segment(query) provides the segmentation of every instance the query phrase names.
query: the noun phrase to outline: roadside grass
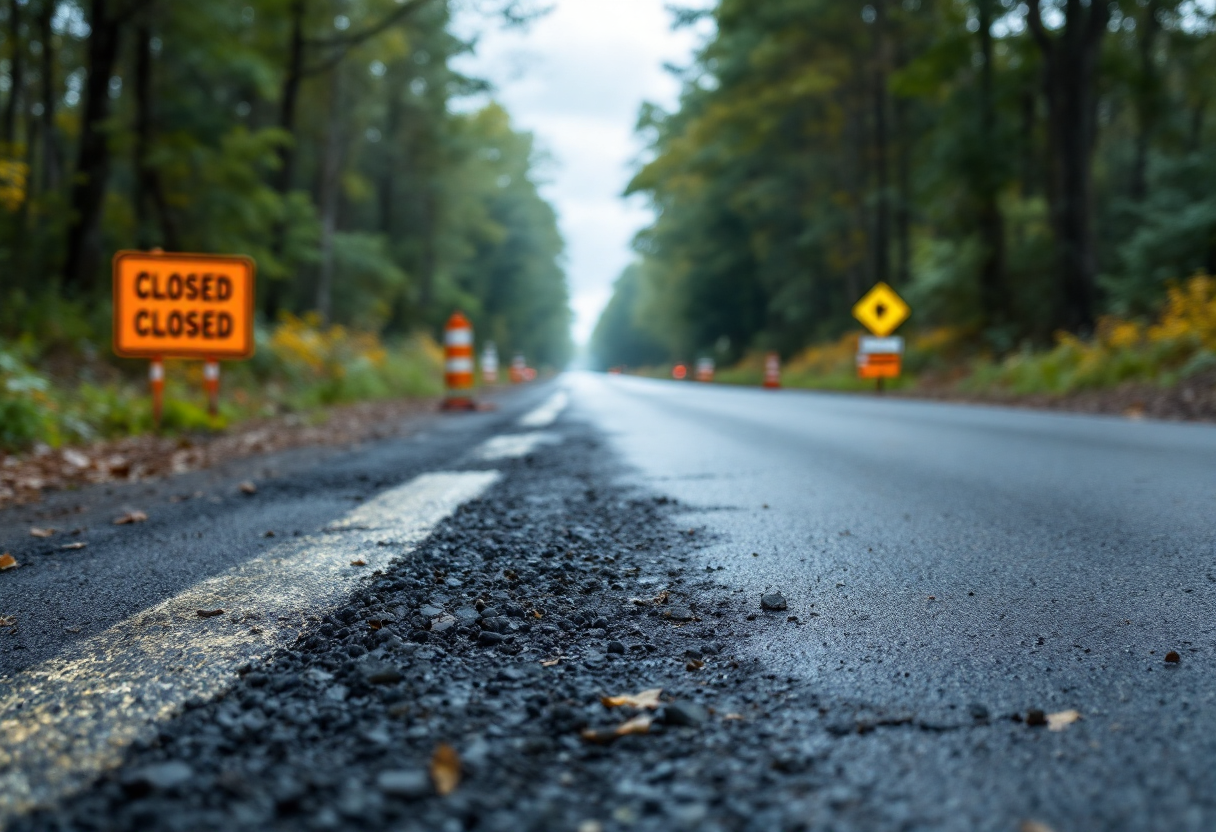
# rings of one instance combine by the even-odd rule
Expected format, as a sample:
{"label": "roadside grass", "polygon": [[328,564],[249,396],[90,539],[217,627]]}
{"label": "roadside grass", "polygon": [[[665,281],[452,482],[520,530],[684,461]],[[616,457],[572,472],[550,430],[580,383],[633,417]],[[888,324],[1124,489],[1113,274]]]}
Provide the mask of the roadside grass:
{"label": "roadside grass", "polygon": [[[884,385],[888,390],[950,390],[969,395],[1038,395],[1063,396],[1083,391],[1112,389],[1128,383],[1152,384],[1167,388],[1193,376],[1216,370],[1216,277],[1200,274],[1169,287],[1163,307],[1154,320],[1134,320],[1110,316],[1102,317],[1092,337],[1080,338],[1066,332],[1057,333],[1053,347],[1045,349],[1028,346],[1007,356],[995,357],[978,349],[976,333],[961,328],[941,327],[908,333],[903,376]],[[833,342],[810,346],[783,363],[781,378],[783,387],[835,391],[866,391],[875,389],[875,382],[856,378],[855,358],[860,332],[851,332]],[[759,387],[763,380],[764,352],[752,352],[735,365],[717,371],[715,382]],[[671,365],[637,370],[637,374],[657,378],[671,378]]]}
{"label": "roadside grass", "polygon": [[[332,405],[395,398],[436,396],[442,392],[443,350],[429,336],[421,335],[385,341],[374,334],[355,332],[339,326],[321,327],[316,317],[284,317],[276,326],[257,330],[257,353],[251,361],[222,364],[220,416],[213,418],[206,411],[201,361],[167,361],[162,433],[179,434],[218,431],[246,419],[292,413],[323,421],[325,408]],[[101,360],[96,344],[79,338],[71,362],[57,361],[35,350],[30,339],[0,344],[0,451],[13,454],[43,443],[51,447],[150,433],[153,427],[145,361]],[[73,372],[50,372],[47,367],[66,363]]]}

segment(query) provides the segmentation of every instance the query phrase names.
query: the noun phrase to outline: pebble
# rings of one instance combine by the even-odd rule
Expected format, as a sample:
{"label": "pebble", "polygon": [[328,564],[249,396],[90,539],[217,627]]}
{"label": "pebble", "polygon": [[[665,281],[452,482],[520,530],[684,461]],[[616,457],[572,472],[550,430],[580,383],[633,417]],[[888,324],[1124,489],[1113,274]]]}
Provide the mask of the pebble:
{"label": "pebble", "polygon": [[122,787],[129,796],[136,797],[143,796],[155,791],[172,789],[185,784],[194,779],[195,773],[191,766],[177,760],[144,766],[124,775],[121,780]]}
{"label": "pebble", "polygon": [[705,722],[709,717],[707,710],[702,706],[694,702],[686,701],[677,701],[666,705],[664,719],[667,724],[678,726],[696,726]]}
{"label": "pebble", "polygon": [[782,611],[787,610],[788,606],[787,600],[781,592],[777,591],[766,593],[761,596],[761,609],[769,611]]}
{"label": "pebble", "polygon": [[488,630],[482,630],[478,637],[478,642],[479,646],[495,646],[504,642],[506,638],[502,635]]}
{"label": "pebble", "polygon": [[379,791],[388,796],[410,800],[416,800],[429,796],[433,791],[432,783],[427,773],[421,770],[389,770],[380,773],[377,777],[376,784]]}
{"label": "pebble", "polygon": [[367,682],[371,684],[393,684],[401,681],[404,677],[402,673],[398,668],[388,665],[373,665],[364,669],[364,677]]}
{"label": "pebble", "polygon": [[694,614],[689,607],[681,606],[673,606],[665,615],[674,621],[685,622],[693,620]]}
{"label": "pebble", "polygon": [[609,641],[606,647],[607,653],[612,654],[623,654],[626,652],[626,648],[623,642],[617,640]]}

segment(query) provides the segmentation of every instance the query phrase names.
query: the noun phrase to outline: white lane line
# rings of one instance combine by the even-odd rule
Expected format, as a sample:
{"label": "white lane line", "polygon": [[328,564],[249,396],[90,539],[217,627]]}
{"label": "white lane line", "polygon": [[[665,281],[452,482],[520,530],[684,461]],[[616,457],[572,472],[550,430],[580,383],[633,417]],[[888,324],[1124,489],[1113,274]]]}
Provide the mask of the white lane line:
{"label": "white lane line", "polygon": [[559,444],[562,440],[559,435],[543,431],[535,431],[527,433],[504,435],[488,439],[474,450],[472,458],[483,461],[495,461],[520,458],[534,451],[543,445]]}
{"label": "white lane line", "polygon": [[531,428],[544,428],[552,425],[557,418],[569,403],[569,397],[565,391],[557,391],[544,404],[522,417],[518,423],[520,427]]}
{"label": "white lane line", "polygon": [[[85,786],[99,773],[118,764],[131,741],[154,734],[156,721],[169,719],[186,699],[209,699],[231,686],[242,663],[263,659],[295,638],[309,617],[321,616],[339,604],[361,578],[427,537],[435,527],[462,504],[483,494],[501,475],[496,471],[426,474],[368,501],[322,532],[279,545],[267,553],[197,585],[92,637],[65,654],[0,682],[0,831],[15,816],[52,803]],[[226,615],[205,620],[196,616],[198,610],[225,609]],[[355,559],[366,561],[367,567],[351,567]]]}

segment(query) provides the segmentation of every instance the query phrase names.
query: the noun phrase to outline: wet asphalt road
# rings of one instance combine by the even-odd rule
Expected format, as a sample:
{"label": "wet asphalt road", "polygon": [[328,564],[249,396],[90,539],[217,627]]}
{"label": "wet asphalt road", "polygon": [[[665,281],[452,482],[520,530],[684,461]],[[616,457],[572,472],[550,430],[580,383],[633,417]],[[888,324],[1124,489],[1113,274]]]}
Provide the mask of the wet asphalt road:
{"label": "wet asphalt road", "polygon": [[[159,482],[57,495],[41,506],[0,515],[0,538],[24,564],[0,584],[0,615],[17,615],[18,632],[0,636],[0,816],[37,798],[38,768],[90,729],[98,763],[43,793],[80,796],[18,828],[619,830],[920,829],[1065,830],[1216,829],[1216,428],[573,374],[507,395],[497,413],[418,421],[411,436],[338,452],[296,452]],[[605,732],[627,715],[601,707],[600,695],[664,688],[652,736],[628,736],[609,746],[579,740],[579,731]],[[379,773],[425,782],[425,756],[442,740],[469,759],[468,782],[449,798],[381,783]],[[28,524],[86,527],[87,550],[65,553],[23,535]],[[137,773],[181,760],[192,776],[149,795]],[[1030,709],[1080,714],[1059,732],[1025,724]],[[148,510],[147,524],[112,528],[107,519],[125,507]],[[83,721],[57,735],[28,727],[63,723],[58,695]],[[788,597],[788,611],[763,612],[758,598],[774,588]],[[473,602],[513,610],[501,618],[462,618]],[[89,770],[108,771],[129,742],[121,768],[81,794]],[[280,563],[303,578],[303,599],[284,591]],[[367,683],[370,671],[399,667],[399,683]],[[222,618],[199,620],[191,611],[200,605],[230,606]],[[252,498],[235,488],[246,477],[260,485]],[[367,557],[371,577],[346,562]],[[682,703],[707,709],[691,720]],[[48,753],[12,754],[40,743]]]}

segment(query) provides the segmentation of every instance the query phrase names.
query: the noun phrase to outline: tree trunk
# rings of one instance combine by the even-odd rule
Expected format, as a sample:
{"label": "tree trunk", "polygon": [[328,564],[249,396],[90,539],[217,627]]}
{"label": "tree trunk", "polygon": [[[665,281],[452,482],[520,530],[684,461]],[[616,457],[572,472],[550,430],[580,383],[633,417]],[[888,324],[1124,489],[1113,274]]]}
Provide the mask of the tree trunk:
{"label": "tree trunk", "polygon": [[[144,250],[159,245],[170,250],[179,250],[178,235],[163,190],[159,174],[149,160],[154,130],[152,75],[153,70],[152,39],[151,29],[147,22],[141,22],[136,29],[136,70],[135,74],[136,130],[134,149],[134,167],[136,175],[136,192],[134,202],[137,223],[138,245]],[[155,215],[155,223],[159,225],[159,235],[152,233],[153,219],[149,211]]]}
{"label": "tree trunk", "polygon": [[39,34],[42,48],[41,55],[41,85],[42,111],[40,120],[41,168],[41,188],[43,192],[53,191],[58,187],[62,171],[62,164],[54,119],[57,96],[54,77],[55,63],[52,22],[57,5],[56,0],[42,0],[38,18]]}
{"label": "tree trunk", "polygon": [[[291,21],[291,32],[288,55],[288,61],[280,101],[279,128],[293,138],[278,150],[279,168],[275,183],[275,189],[279,195],[285,197],[291,190],[294,183],[296,152],[294,140],[296,113],[300,87],[303,78],[305,57],[304,24],[306,12],[306,0],[292,0],[289,10]],[[266,282],[263,310],[266,317],[272,321],[277,318],[283,293],[282,280],[272,280]],[[273,253],[277,256],[283,254],[287,228],[281,223],[275,230],[271,246]]]}
{"label": "tree trunk", "polygon": [[4,112],[2,129],[5,154],[12,158],[16,158],[16,140],[18,115],[24,87],[24,62],[23,39],[20,32],[22,6],[15,0],[10,0],[9,17],[9,39],[11,44],[10,73],[10,91]]}
{"label": "tree trunk", "polygon": [[898,192],[895,217],[895,229],[897,256],[897,284],[903,288],[911,283],[911,207],[912,201],[910,171],[911,138],[908,134],[907,113],[907,103],[898,99],[894,105],[894,120]]}
{"label": "tree trunk", "polygon": [[105,123],[110,113],[109,83],[113,73],[119,48],[120,28],[109,16],[109,0],[91,0],[90,33],[87,51],[87,76],[78,155],[70,198],[70,215],[66,246],[67,256],[64,272],[64,285],[79,294],[93,289],[100,258],[100,222],[111,160]]}
{"label": "tree trunk", "polygon": [[343,160],[342,108],[342,74],[340,67],[334,70],[329,118],[320,185],[321,229],[321,257],[315,305],[323,327],[329,325],[332,312],[332,293],[334,270],[334,237],[336,230],[340,190],[340,178]]}
{"label": "tree trunk", "polygon": [[1092,160],[1096,139],[1096,107],[1095,81],[1099,47],[1109,19],[1110,9],[1106,0],[1095,0],[1087,5],[1080,0],[1067,0],[1063,32],[1059,35],[1048,34],[1041,17],[1040,0],[1029,0],[1028,24],[1044,58],[1043,83],[1048,112],[1049,155],[1053,230],[1055,235],[1059,291],[1056,325],[1075,332],[1089,332],[1094,326],[1096,299],[1096,262],[1091,225]]}
{"label": "tree trunk", "polygon": [[990,328],[1003,326],[1009,318],[1009,302],[1005,276],[1005,234],[1004,219],[999,206],[999,184],[995,162],[989,156],[998,145],[996,140],[993,79],[992,7],[995,0],[978,0],[979,36],[982,60],[980,91],[980,143],[984,155],[979,180],[979,228],[984,250],[980,271],[980,296],[985,325]]}
{"label": "tree trunk", "polygon": [[889,140],[887,124],[887,66],[886,17],[885,0],[876,0],[874,26],[875,57],[873,98],[874,118],[874,138],[876,185],[874,250],[875,280],[890,282],[890,194],[889,171]]}
{"label": "tree trunk", "polygon": [[1130,193],[1133,201],[1142,202],[1147,195],[1147,166],[1151,139],[1156,120],[1159,94],[1153,51],[1160,24],[1157,15],[1159,5],[1158,0],[1148,0],[1143,20],[1137,29],[1140,65],[1140,74],[1136,105],[1138,121]]}

